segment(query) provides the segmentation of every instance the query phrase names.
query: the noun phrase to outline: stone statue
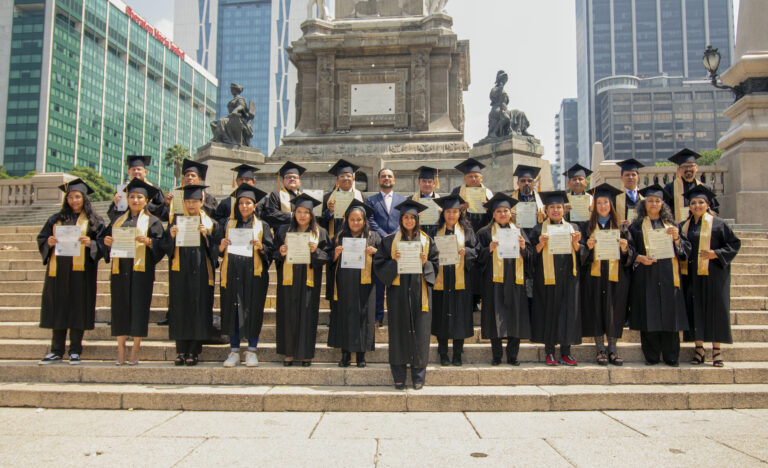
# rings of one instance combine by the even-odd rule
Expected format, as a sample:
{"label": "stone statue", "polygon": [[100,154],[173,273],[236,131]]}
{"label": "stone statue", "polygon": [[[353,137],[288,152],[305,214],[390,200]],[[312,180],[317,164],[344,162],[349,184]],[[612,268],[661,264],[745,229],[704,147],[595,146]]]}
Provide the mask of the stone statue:
{"label": "stone statue", "polygon": [[232,83],[229,87],[233,97],[228,103],[227,107],[229,114],[225,117],[211,122],[210,124],[213,135],[211,142],[217,142],[231,145],[250,146],[250,141],[253,136],[253,132],[251,122],[255,115],[255,106],[253,102],[247,103],[245,99],[240,95],[243,90],[242,86]]}
{"label": "stone statue", "polygon": [[326,4],[326,0],[309,0],[307,6],[307,18],[313,18],[313,6],[317,5],[317,18],[322,20],[326,20],[330,19],[330,14],[328,8]]}
{"label": "stone statue", "polygon": [[510,100],[504,89],[509,77],[506,72],[502,70],[497,73],[495,84],[490,93],[491,106],[491,110],[489,114],[489,127],[487,139],[504,138],[514,134],[525,136],[532,136],[527,131],[530,124],[524,112],[517,110],[508,111],[507,106]]}
{"label": "stone statue", "polygon": [[445,7],[448,1],[449,0],[428,0],[427,9],[428,14],[433,14],[444,13]]}

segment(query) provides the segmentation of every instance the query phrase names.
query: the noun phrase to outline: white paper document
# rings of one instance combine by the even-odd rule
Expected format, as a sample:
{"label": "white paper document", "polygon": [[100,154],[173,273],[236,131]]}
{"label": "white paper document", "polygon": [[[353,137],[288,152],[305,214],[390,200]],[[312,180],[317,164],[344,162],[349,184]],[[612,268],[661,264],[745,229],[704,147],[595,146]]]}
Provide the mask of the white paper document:
{"label": "white paper document", "polygon": [[627,211],[627,218],[625,218],[629,221],[633,221],[637,216],[637,210],[633,208],[628,208]]}
{"label": "white paper document", "polygon": [[335,191],[334,194],[335,203],[334,210],[334,219],[343,219],[346,211],[354,198],[354,192]]}
{"label": "white paper document", "polygon": [[311,255],[309,247],[309,243],[311,238],[309,232],[300,233],[294,232],[286,233],[285,243],[287,247],[287,251],[286,258],[287,262],[294,264],[309,264],[311,260]]}
{"label": "white paper document", "polygon": [[361,270],[365,268],[365,252],[367,245],[367,239],[363,238],[358,238],[344,237],[342,243],[341,268],[354,269],[359,269]]}
{"label": "white paper document", "polygon": [[419,222],[420,226],[437,225],[439,220],[439,210],[438,206],[433,199],[427,198],[421,198],[418,202],[427,207],[427,209],[419,213]]}
{"label": "white paper document", "polygon": [[137,237],[136,227],[112,227],[112,236],[113,240],[110,250],[110,258],[134,258],[136,253],[136,242],[135,238]]}
{"label": "white paper document", "polygon": [[231,243],[227,248],[228,254],[237,255],[245,257],[253,257],[253,252],[254,248],[251,242],[253,239],[253,229],[249,228],[229,228],[227,236]]}
{"label": "white paper document", "polygon": [[460,262],[459,252],[456,235],[439,235],[434,238],[436,247],[439,252],[439,266],[450,265],[458,265]]}
{"label": "white paper document", "polygon": [[398,261],[398,274],[422,274],[422,268],[421,257],[422,247],[420,241],[413,241],[409,242],[405,241],[398,242],[398,250],[400,254],[400,258]]}
{"label": "white paper document", "polygon": [[499,242],[498,249],[499,258],[505,259],[509,258],[511,259],[520,257],[520,230],[513,226],[508,229],[497,229],[497,241]]}
{"label": "white paper document", "polygon": [[515,224],[521,228],[532,228],[536,225],[538,220],[537,216],[538,210],[536,202],[519,202],[513,207],[516,211],[516,220]]}
{"label": "white paper document", "polygon": [[124,191],[127,185],[126,183],[116,185],[116,190],[119,197],[118,203],[116,205],[116,211],[120,212],[127,211],[128,207],[127,199],[127,195]]}
{"label": "white paper document", "polygon": [[651,230],[648,237],[648,243],[650,250],[649,256],[654,259],[658,260],[665,259],[670,259],[675,257],[672,235],[668,235],[665,228]]}
{"label": "white paper document", "polygon": [[[303,189],[302,192],[306,194],[319,201],[322,201],[324,196],[324,190],[308,189]],[[323,207],[322,203],[313,208],[313,213],[315,217],[322,217]]]}
{"label": "white paper document", "polygon": [[54,227],[54,237],[56,238],[57,242],[55,246],[55,256],[79,256],[80,252],[81,244],[79,240],[81,236],[81,228],[78,226],[66,226],[60,225]]}
{"label": "white paper document", "polygon": [[171,207],[174,215],[178,215],[179,216],[184,214],[183,207],[183,189],[175,189],[172,191],[173,199],[172,197]]}
{"label": "white paper document", "polygon": [[620,260],[620,243],[619,245],[620,231],[616,229],[598,230],[595,231],[595,240],[594,255],[596,260]]}
{"label": "white paper document", "polygon": [[476,213],[481,213],[481,214],[486,212],[483,205],[487,199],[487,193],[485,187],[467,187],[466,191],[468,207],[468,212],[478,214]]}
{"label": "white paper document", "polygon": [[571,222],[584,222],[589,220],[590,214],[590,196],[586,195],[568,195],[568,199],[570,206],[569,218]]}
{"label": "white paper document", "polygon": [[201,234],[198,228],[200,224],[200,216],[179,216],[175,218],[178,229],[175,240],[175,245],[178,247],[200,247],[200,236]]}
{"label": "white paper document", "polygon": [[569,227],[566,225],[563,224],[559,225],[549,225],[547,233],[549,238],[547,246],[550,254],[571,254],[572,245],[571,244],[571,237]]}

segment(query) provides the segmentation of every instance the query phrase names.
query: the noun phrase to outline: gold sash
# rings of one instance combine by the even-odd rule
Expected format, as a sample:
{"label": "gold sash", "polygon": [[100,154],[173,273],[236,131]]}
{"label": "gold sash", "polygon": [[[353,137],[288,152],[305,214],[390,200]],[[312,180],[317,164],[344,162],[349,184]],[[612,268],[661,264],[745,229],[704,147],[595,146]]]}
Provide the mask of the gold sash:
{"label": "gold sash", "polygon": [[[545,215],[545,208],[543,203],[538,193],[534,190],[533,192],[538,211],[537,216],[538,222],[543,222]],[[512,198],[519,201],[518,194],[519,196],[519,189],[516,189],[513,193]]]}
{"label": "gold sash", "polygon": [[[493,282],[498,283],[504,283],[504,259],[500,258],[498,251],[496,248],[492,256],[492,264]],[[521,251],[520,257],[516,259],[516,270],[515,279],[516,284],[520,285],[524,284],[524,262]],[[491,231],[491,238],[492,242],[497,242],[497,230],[502,228],[498,223],[494,222]]]}
{"label": "gold sash", "polygon": [[[136,250],[133,267],[133,271],[144,272],[146,265],[146,244],[138,242],[136,242]],[[139,236],[147,236],[150,217],[141,209],[137,220],[136,231],[137,238]],[[113,225],[113,228],[119,228],[129,217],[131,211],[128,211],[118,218]],[[111,260],[112,262],[111,273],[115,275],[120,273],[119,266],[119,257]]]}
{"label": "gold sash", "polygon": [[230,221],[235,219],[235,212],[237,204],[237,199],[234,197],[230,197],[231,203],[230,218],[229,216]]}
{"label": "gold sash", "polygon": [[[260,277],[264,268],[257,248],[253,245],[253,251],[254,277]],[[228,248],[224,255],[220,272],[220,287],[227,288],[228,254]],[[261,243],[263,238],[263,227],[261,221],[253,214],[253,238]],[[230,219],[227,224],[226,233],[227,237],[230,228],[235,228],[237,224],[237,219]]]}
{"label": "gold sash", "polygon": [[[329,223],[329,235],[332,240],[335,234],[335,216],[332,215],[331,219]],[[362,203],[363,200],[362,194],[360,191],[353,187],[354,198]],[[337,184],[328,199],[328,202],[335,200],[335,195],[339,188]]]}
{"label": "gold sash", "polygon": [[[609,270],[609,281],[614,282],[619,282],[619,260],[608,260]],[[596,277],[601,277],[601,260],[593,260],[591,267],[591,276]],[[595,239],[595,232],[593,231],[590,235],[590,239]],[[599,229],[596,225],[595,231]]]}
{"label": "gold sash", "polygon": [[[700,254],[702,250],[710,250],[712,229],[714,217],[710,213],[705,212],[701,219],[701,225],[699,239],[698,254]],[[702,276],[708,276],[708,271],[709,259],[702,259],[700,255],[697,255],[697,275]],[[692,217],[684,223],[682,231],[684,235],[688,236],[689,227]],[[688,275],[688,266],[687,261],[680,264],[680,270],[683,275]]]}
{"label": "gold sash", "polygon": [[[85,271],[85,247],[81,242],[80,252],[79,256],[72,257],[72,271]],[[88,219],[85,214],[81,212],[75,224],[80,227],[81,232],[81,236],[86,236],[88,227]],[[52,248],[54,249],[49,262],[48,277],[56,277],[57,271],[57,261],[55,253],[55,246]],[[53,227],[53,235],[55,238],[56,232],[56,227],[62,224],[58,220]]]}
{"label": "gold sash", "polygon": [[[679,223],[688,218],[689,212],[684,205],[684,183],[682,178],[679,173],[678,173],[673,182],[673,191],[674,213],[675,221]],[[700,182],[696,179],[694,179],[695,185],[700,185]]]}
{"label": "gold sash", "polygon": [[[650,249],[648,239],[650,231],[653,229],[652,224],[650,219],[647,215],[643,220],[642,224],[642,228],[645,252],[649,256]],[[673,274],[673,278],[674,286],[679,288],[680,286],[679,263],[677,257],[673,257],[672,259]],[[667,228],[672,227],[672,226],[664,222],[664,227]]]}
{"label": "gold sash", "polygon": [[[360,285],[372,284],[372,255],[365,254],[365,268],[361,272],[361,276]],[[338,284],[337,275],[340,262],[336,267],[334,274],[334,300],[338,301],[338,292],[337,288]]]}
{"label": "gold sash", "polygon": [[291,204],[291,196],[287,189],[282,186],[281,185],[278,193],[280,198],[281,212],[292,213]]}
{"label": "gold sash", "polygon": [[[548,246],[546,246],[541,250],[544,271],[545,285],[555,285],[556,281],[554,269],[554,263],[553,254],[549,254]],[[577,277],[576,255],[571,241],[571,247],[573,271],[573,276]],[[542,223],[542,235],[546,235],[548,231],[548,227],[550,224],[550,220],[548,219]],[[564,221],[561,223],[568,225],[570,234],[571,233],[575,232],[572,225]]]}
{"label": "gold sash", "polygon": [[[422,312],[429,312],[429,300],[426,282],[423,274],[421,275],[422,283],[421,294]],[[399,230],[395,233],[391,248],[391,258],[394,260],[398,251],[397,246],[402,238],[402,234]],[[429,237],[424,232],[420,231],[419,233],[422,246],[422,252],[427,255],[429,251]],[[392,284],[394,286],[400,286],[400,275],[398,274],[395,278]]]}
{"label": "gold sash", "polygon": [[[455,266],[455,290],[465,290],[465,256],[459,256],[459,264]],[[454,233],[456,237],[458,249],[460,250],[465,248],[465,233],[461,226],[457,223],[454,227]],[[444,288],[444,275],[443,266],[439,266],[434,288],[434,290],[442,291]],[[438,235],[445,235],[446,227],[444,224],[436,233]]]}
{"label": "gold sash", "polygon": [[[212,233],[213,227],[213,222],[201,207],[199,215],[201,221],[209,235]],[[175,246],[174,251],[174,256],[171,269],[173,271],[180,271],[180,247]],[[206,264],[208,272],[208,282],[209,286],[214,286],[215,278],[210,258],[206,255]],[[184,211],[186,216],[187,211],[185,207]]]}
{"label": "gold sash", "polygon": [[[293,264],[287,261],[287,256],[283,269],[283,277],[282,286],[289,286],[293,285]],[[314,271],[311,264],[311,259],[310,262],[307,266],[307,273],[306,286],[310,287],[314,287]],[[313,243],[319,244],[319,232],[310,231],[310,242]]]}

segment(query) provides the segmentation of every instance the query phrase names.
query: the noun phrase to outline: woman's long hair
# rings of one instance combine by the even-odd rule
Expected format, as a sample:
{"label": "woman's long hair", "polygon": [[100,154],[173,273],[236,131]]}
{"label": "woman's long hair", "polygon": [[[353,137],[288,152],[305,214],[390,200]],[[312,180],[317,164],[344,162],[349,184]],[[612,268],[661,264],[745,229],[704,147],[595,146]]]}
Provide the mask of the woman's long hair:
{"label": "woman's long hair", "polygon": [[[643,219],[647,216],[646,203],[647,199],[643,199],[638,202],[637,209],[637,215],[636,219],[632,223],[632,227],[638,228],[642,225]],[[660,219],[666,224],[676,225],[671,209],[666,202],[663,202],[660,213]]]}
{"label": "woman's long hair", "polygon": [[587,236],[591,235],[597,228],[599,216],[597,212],[596,203],[598,198],[607,198],[609,201],[610,210],[609,215],[609,227],[613,229],[619,229],[619,221],[618,216],[615,209],[614,204],[609,197],[594,197],[593,204],[593,208],[590,215],[587,233]]}
{"label": "woman's long hair", "polygon": [[354,211],[359,212],[363,218],[364,222],[362,232],[362,237],[368,240],[369,236],[370,228],[366,212],[362,207],[356,206],[349,210],[345,215],[342,229],[336,234],[336,238],[334,240],[336,245],[340,245],[339,242],[341,238],[346,237],[353,237],[348,221],[349,215]]}
{"label": "woman's long hair", "polygon": [[[312,210],[309,210],[310,216],[309,226],[309,230],[314,233],[319,233],[319,226]],[[288,232],[296,232],[298,228],[298,224],[295,215],[291,217],[291,219],[289,227]],[[295,213],[295,208],[294,211]]]}
{"label": "woman's long hair", "polygon": [[[244,223],[247,222],[247,219],[244,219],[241,214],[239,208],[239,198],[235,199],[234,213],[235,219]],[[258,204],[257,202],[254,202],[254,210],[251,216],[257,219]]]}
{"label": "woman's long hair", "polygon": [[[460,215],[457,224],[466,232],[469,228],[471,231],[472,227],[464,211],[460,210]],[[438,226],[438,230],[442,228],[445,224],[444,211],[446,210],[441,210],[439,215]]]}
{"label": "woman's long hair", "polygon": [[[418,235],[420,231],[420,227],[419,218],[418,214],[414,216],[416,217],[415,223],[416,222],[413,232],[414,238],[415,236],[418,240]],[[406,213],[402,213],[400,214],[399,223],[399,227],[404,236],[406,236],[407,230],[403,225],[403,217],[404,217]]]}
{"label": "woman's long hair", "polygon": [[[90,226],[95,226],[103,222],[102,218],[94,211],[90,200],[87,194],[80,192],[83,197],[83,206],[82,211],[88,219]],[[62,205],[60,212],[59,211],[57,221],[61,221],[66,223],[71,222],[76,222],[78,217],[69,205],[69,204],[65,195]]]}

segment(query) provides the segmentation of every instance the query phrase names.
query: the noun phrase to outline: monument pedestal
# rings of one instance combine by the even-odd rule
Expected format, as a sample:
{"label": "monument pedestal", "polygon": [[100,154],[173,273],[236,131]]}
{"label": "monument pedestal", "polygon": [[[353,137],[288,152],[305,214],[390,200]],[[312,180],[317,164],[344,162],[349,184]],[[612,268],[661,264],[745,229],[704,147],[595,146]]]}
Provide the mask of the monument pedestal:
{"label": "monument pedestal", "polygon": [[516,187],[513,183],[515,169],[521,164],[541,168],[540,177],[541,177],[540,190],[545,191],[553,190],[553,184],[549,160],[541,158],[545,150],[539,140],[532,137],[515,135],[494,140],[483,139],[485,143],[474,146],[468,155],[487,165],[483,172],[484,184],[493,191],[513,191]]}
{"label": "monument pedestal", "polygon": [[211,142],[198,148],[193,160],[209,165],[205,183],[210,186],[210,192],[217,196],[222,195],[228,195],[232,192],[233,176],[232,168],[240,164],[249,164],[255,166],[263,163],[265,158],[260,149],[252,147],[228,145],[220,143]]}

